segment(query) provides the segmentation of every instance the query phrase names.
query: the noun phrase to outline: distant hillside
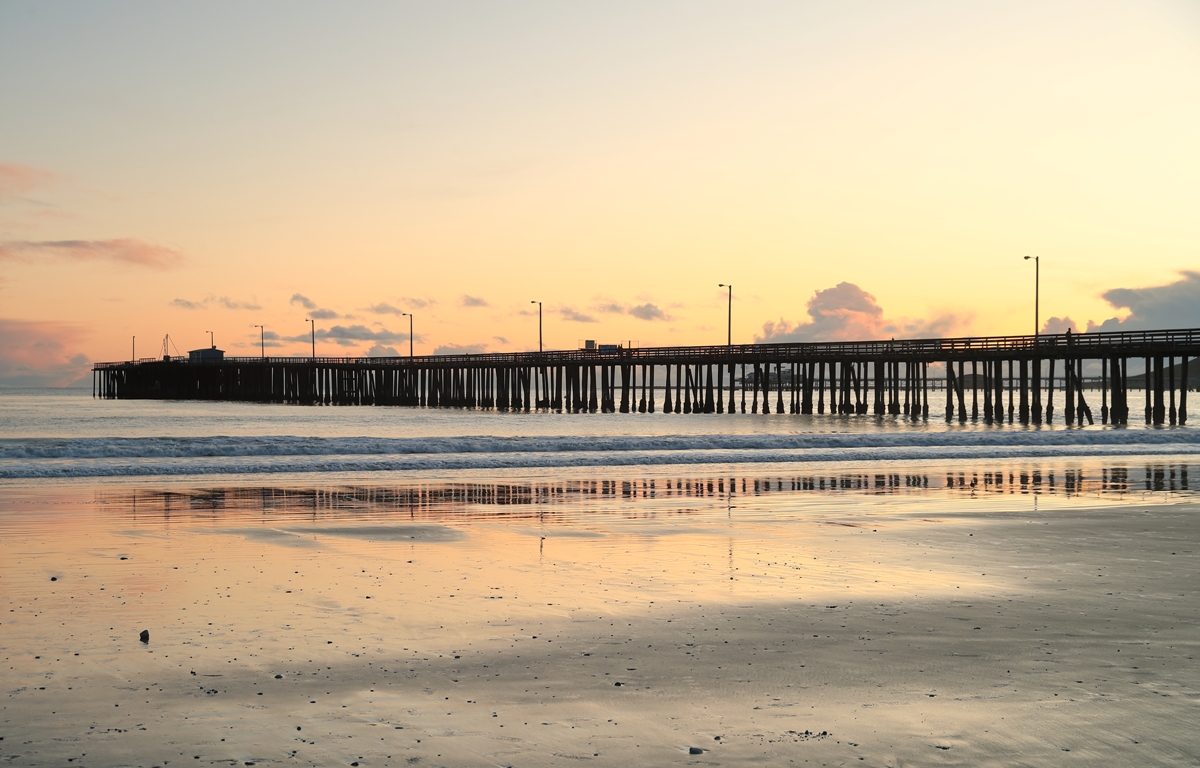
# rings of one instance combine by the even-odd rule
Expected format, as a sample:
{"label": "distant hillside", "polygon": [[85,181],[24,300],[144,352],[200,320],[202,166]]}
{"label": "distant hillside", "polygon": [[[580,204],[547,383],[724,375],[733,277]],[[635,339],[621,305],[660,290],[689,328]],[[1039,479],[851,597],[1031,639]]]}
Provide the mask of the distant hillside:
{"label": "distant hillside", "polygon": [[[1189,391],[1197,391],[1200,386],[1200,359],[1193,359],[1188,362],[1189,386]],[[1164,386],[1169,385],[1171,373],[1174,372],[1176,389],[1182,386],[1182,362],[1164,369]],[[1128,384],[1130,388],[1143,389],[1145,385],[1145,374],[1137,374],[1128,376]]]}
{"label": "distant hillside", "polygon": [[[1188,368],[1189,380],[1189,391],[1200,391],[1200,359],[1190,359]],[[1169,385],[1171,372],[1174,371],[1176,389],[1182,386],[1182,362],[1164,369],[1164,386]],[[1142,373],[1128,375],[1128,388],[1133,389],[1144,389],[1146,375]],[[1101,377],[1089,375],[1084,378],[1084,389],[1099,389],[1101,385]],[[1055,382],[1060,389],[1063,385],[1063,368],[1060,360],[1056,362],[1055,369]],[[964,388],[969,389],[973,388],[973,377],[968,371],[963,377]],[[979,384],[981,388],[986,385],[981,374]],[[1140,365],[1139,361],[1131,358],[1131,363]],[[1008,369],[1006,364],[1003,371],[1007,377]]]}

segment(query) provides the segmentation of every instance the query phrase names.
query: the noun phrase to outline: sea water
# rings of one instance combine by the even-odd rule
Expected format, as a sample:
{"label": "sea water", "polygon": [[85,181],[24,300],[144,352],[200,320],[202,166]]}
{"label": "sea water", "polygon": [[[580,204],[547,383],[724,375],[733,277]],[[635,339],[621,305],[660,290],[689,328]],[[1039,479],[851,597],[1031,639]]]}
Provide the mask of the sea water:
{"label": "sea water", "polygon": [[914,421],[906,416],[755,414],[583,414],[399,407],[308,406],[205,401],[99,400],[80,390],[0,390],[0,480],[32,480],[40,478],[149,478],[274,476],[278,479],[330,475],[446,476],[502,470],[544,470],[618,466],[807,465],[854,462],[989,461],[1071,457],[1146,457],[1193,456],[1200,452],[1200,429],[1190,425],[1153,427],[1137,422],[1142,403],[1131,397],[1131,425],[1073,427],[1058,423],[1038,426],[949,421],[937,415]]}

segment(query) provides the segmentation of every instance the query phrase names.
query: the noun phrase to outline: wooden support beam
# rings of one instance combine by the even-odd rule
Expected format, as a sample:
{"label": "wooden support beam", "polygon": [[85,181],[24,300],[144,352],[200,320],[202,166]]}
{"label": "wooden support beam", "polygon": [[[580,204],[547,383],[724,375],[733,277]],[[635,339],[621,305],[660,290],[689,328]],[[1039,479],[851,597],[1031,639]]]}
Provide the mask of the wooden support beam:
{"label": "wooden support beam", "polygon": [[957,403],[960,423],[966,422],[967,416],[965,404],[964,387],[964,362],[960,360],[956,378],[956,385]]}
{"label": "wooden support beam", "polygon": [[762,407],[763,414],[771,414],[770,401],[770,364],[767,363],[760,367],[756,365],[756,374],[761,374],[761,387],[763,396]]}
{"label": "wooden support beam", "polygon": [[1020,386],[1019,405],[1019,416],[1021,424],[1028,424],[1030,420],[1029,385],[1029,370],[1028,361],[1022,359],[1019,363]]}
{"label": "wooden support beam", "polygon": [[1109,362],[1107,358],[1101,359],[1101,385],[1102,401],[1101,410],[1102,424],[1108,424],[1109,418],[1108,393],[1109,375]]}
{"label": "wooden support beam", "polygon": [[1143,379],[1143,384],[1145,407],[1145,423],[1151,424],[1153,420],[1153,414],[1152,379],[1153,373],[1152,360],[1148,355],[1145,359],[1145,365]]}
{"label": "wooden support beam", "polygon": [[1181,361],[1182,366],[1181,373],[1180,405],[1179,410],[1179,424],[1182,425],[1186,424],[1187,414],[1186,400],[1189,386],[1189,372],[1188,368],[1189,362],[1189,355],[1184,354]]}
{"label": "wooden support beam", "polygon": [[648,387],[649,391],[647,408],[647,412],[651,413],[655,413],[655,400],[654,396],[655,388],[655,365],[649,365],[649,383]]}
{"label": "wooden support beam", "polygon": [[946,361],[945,365],[946,375],[945,391],[946,395],[945,412],[945,420],[950,423],[954,417],[954,402],[953,398],[954,388],[954,367],[952,361]]}
{"label": "wooden support beam", "polygon": [[1177,425],[1177,418],[1175,388],[1175,369],[1174,356],[1168,356],[1167,361],[1169,402],[1169,421],[1170,425]]}
{"label": "wooden support beam", "polygon": [[971,364],[971,392],[972,390],[971,417],[971,421],[978,421],[979,415],[979,406],[978,399],[979,385],[978,362],[972,359]]}

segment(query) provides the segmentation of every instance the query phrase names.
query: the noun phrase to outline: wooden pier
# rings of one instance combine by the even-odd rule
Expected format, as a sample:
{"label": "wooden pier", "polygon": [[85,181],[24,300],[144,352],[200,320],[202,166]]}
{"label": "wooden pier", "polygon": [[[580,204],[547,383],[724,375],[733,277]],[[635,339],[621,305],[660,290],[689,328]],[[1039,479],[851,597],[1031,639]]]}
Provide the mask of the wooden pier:
{"label": "wooden pier", "polygon": [[[1146,390],[1145,421],[1152,424],[1186,423],[1189,359],[1200,355],[1200,329],[1158,331],[880,341],[641,348],[374,358],[280,357],[225,358],[218,361],[155,359],[94,364],[93,396],[122,399],[189,399],[339,405],[385,405],[585,413],[757,413],[890,415],[926,420],[943,396],[945,420],[1032,424],[1054,423],[1058,395],[1064,424],[1129,423],[1128,391]],[[1100,375],[1083,376],[1087,362],[1099,363]],[[1127,373],[1131,359],[1146,373]]]}

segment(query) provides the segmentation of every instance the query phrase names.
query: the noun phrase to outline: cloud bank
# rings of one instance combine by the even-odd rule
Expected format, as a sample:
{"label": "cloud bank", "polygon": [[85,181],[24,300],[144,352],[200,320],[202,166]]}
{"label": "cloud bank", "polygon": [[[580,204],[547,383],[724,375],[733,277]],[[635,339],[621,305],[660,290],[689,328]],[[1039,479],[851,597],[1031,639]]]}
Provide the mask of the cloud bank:
{"label": "cloud bank", "polygon": [[432,355],[452,355],[481,354],[487,351],[485,344],[469,344],[465,345],[453,344],[446,344],[436,347],[433,351]]}
{"label": "cloud bank", "polygon": [[124,263],[163,269],[177,266],[182,260],[181,254],[170,248],[134,238],[105,240],[16,241],[0,242],[0,260],[31,262],[47,260],[60,261],[104,261]]}
{"label": "cloud bank", "polygon": [[261,310],[262,306],[254,302],[241,302],[233,300],[225,296],[220,297],[207,297],[199,301],[193,301],[181,298],[176,298],[169,302],[169,306],[190,310],[196,310],[205,309],[210,302],[215,302],[228,309],[239,310]]}
{"label": "cloud bank", "polygon": [[770,343],[867,340],[893,338],[941,337],[950,335],[961,323],[960,317],[950,314],[942,314],[929,319],[915,318],[886,318],[875,297],[853,283],[843,282],[833,287],[817,291],[806,305],[809,321],[794,323],[782,318],[778,321],[764,323],[762,336],[755,336],[755,343]]}
{"label": "cloud bank", "polygon": [[648,321],[669,319],[666,313],[659,307],[651,303],[646,303],[628,308],[628,313],[636,318]]}
{"label": "cloud bank", "polygon": [[609,301],[593,308],[597,311],[610,314],[627,314],[642,320],[650,321],[671,319],[666,312],[656,305],[648,302],[638,305],[631,305],[623,304],[613,301]]}
{"label": "cloud bank", "polygon": [[570,307],[562,307],[556,310],[564,320],[583,323],[594,323],[598,321],[595,318],[589,315],[580,312]]}
{"label": "cloud bank", "polygon": [[1180,272],[1181,279],[1164,285],[1141,288],[1116,288],[1105,292],[1100,296],[1116,310],[1128,310],[1129,314],[1125,318],[1113,317],[1098,323],[1088,321],[1087,331],[1118,331],[1200,327],[1200,272],[1184,270]]}
{"label": "cloud bank", "polygon": [[1063,317],[1050,317],[1043,325],[1040,332],[1044,334],[1061,334],[1065,333],[1069,330],[1074,333],[1079,332],[1079,327],[1077,323],[1067,315]]}
{"label": "cloud bank", "polygon": [[24,321],[0,318],[0,387],[64,387],[88,383],[90,359],[78,349],[85,332],[80,326],[65,323]]}
{"label": "cloud bank", "polygon": [[0,164],[0,199],[6,199],[17,198],[49,183],[55,178],[55,174],[27,166],[12,164]]}
{"label": "cloud bank", "polygon": [[399,316],[404,314],[402,310],[387,303],[382,302],[377,304],[369,306],[367,310],[375,314],[387,314]]}
{"label": "cloud bank", "polygon": [[[318,328],[315,333],[316,340],[330,342],[345,347],[351,347],[370,342],[374,345],[372,349],[378,348],[383,349],[384,345],[402,343],[407,345],[410,336],[405,332],[393,332],[385,328],[373,330],[363,325],[356,324],[347,326],[337,325],[330,328]],[[309,343],[312,337],[307,332],[293,336],[277,337],[289,342]]]}
{"label": "cloud bank", "polygon": [[352,319],[353,316],[348,315],[344,316],[333,310],[323,308],[319,308],[317,304],[305,295],[295,292],[289,301],[290,304],[298,304],[309,311],[311,319],[319,320],[326,319],[335,319],[341,317]]}

